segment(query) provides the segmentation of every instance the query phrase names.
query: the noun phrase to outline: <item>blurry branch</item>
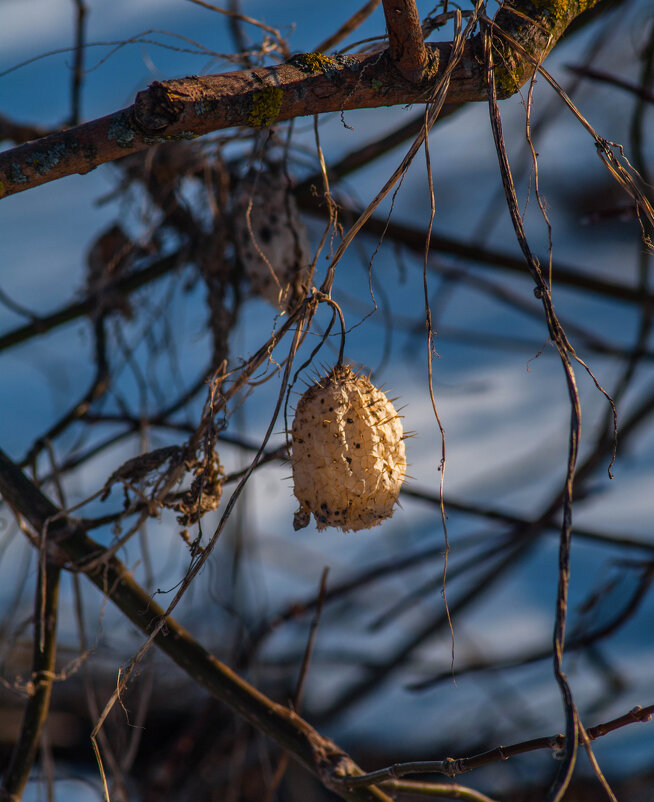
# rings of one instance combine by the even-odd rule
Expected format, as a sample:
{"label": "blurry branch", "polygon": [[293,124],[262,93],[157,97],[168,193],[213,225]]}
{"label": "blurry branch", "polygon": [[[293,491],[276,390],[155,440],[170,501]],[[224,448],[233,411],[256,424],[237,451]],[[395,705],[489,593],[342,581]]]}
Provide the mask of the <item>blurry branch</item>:
{"label": "blurry branch", "polygon": [[[90,424],[101,422],[116,423],[124,423],[127,428],[102,440],[83,451],[78,451],[57,465],[57,472],[61,475],[78,467],[107,449],[112,447],[136,433],[152,427],[159,427],[185,433],[191,435],[196,431],[190,424],[168,420],[169,417],[192,400],[206,386],[212,371],[208,369],[174,401],[168,407],[153,414],[148,418],[144,417],[139,418],[128,414],[120,415],[104,415],[88,413],[79,418],[80,422]],[[52,477],[52,473],[39,476],[39,484],[49,481]],[[221,439],[230,439],[228,435],[221,435]],[[27,463],[23,462],[19,466],[24,469]]]}
{"label": "blurry branch", "polygon": [[[332,586],[325,594],[324,603],[328,604],[361,589],[389,575],[399,575],[402,571],[409,570],[417,565],[424,565],[427,560],[438,559],[442,556],[442,544],[417,551],[412,554],[402,557],[395,555],[390,559],[367,568],[363,571]],[[315,608],[318,602],[314,595],[305,599],[294,602],[270,619],[261,623],[251,636],[250,654],[256,650],[264,639],[285,623],[295,619]]]}
{"label": "blurry branch", "polygon": [[[452,497],[448,495],[445,501],[447,508],[501,522],[526,527],[540,525],[544,530],[558,531],[560,524],[553,520],[539,522],[513,514],[507,510],[486,505],[479,505],[466,502],[461,499]],[[654,543],[637,538],[606,533],[595,530],[574,527],[574,537],[609,546],[614,546],[640,550],[649,553],[654,553]],[[402,491],[402,496],[416,498],[439,507],[441,498],[437,494],[415,488],[405,487]]]}
{"label": "blurry branch", "polygon": [[[420,112],[406,123],[400,126],[381,138],[355,149],[339,160],[327,165],[328,177],[333,181],[339,180],[354,171],[374,162],[386,153],[417,135],[424,126],[424,112]],[[315,173],[298,184],[295,190],[299,199],[303,195],[307,195],[306,205],[311,205],[308,198],[314,199],[315,186],[320,185],[321,177],[320,173]],[[437,124],[463,107],[458,104],[445,104],[439,114]]]}
{"label": "blurry branch", "polygon": [[243,66],[250,67],[252,63],[251,55],[247,51],[246,36],[243,27],[244,24],[240,10],[240,0],[229,0],[229,13],[230,11],[229,24],[230,32],[237,52],[241,54]]}
{"label": "blurry branch", "polygon": [[[114,556],[108,556],[106,549],[86,536],[77,520],[65,516],[0,450],[0,492],[8,503],[39,533],[48,523],[49,556],[73,570],[81,570],[126,616],[131,622],[147,635],[165,618],[165,626],[154,638],[156,645],[197,683],[289,752],[328,787],[344,799],[388,802],[388,796],[376,789],[357,789],[350,791],[339,783],[337,775],[347,773],[361,774],[360,770],[338,746],[320,734],[290,709],[272,701],[215,658],[199,644],[172,617],[165,617],[164,611],[135,581],[127,567]],[[96,568],[84,571],[79,566],[93,559]]]}
{"label": "blurry branch", "polygon": [[[592,630],[566,638],[565,645],[566,652],[584,649],[611,635],[635,614],[648,593],[654,578],[654,569],[651,564],[643,570],[640,578],[630,597],[621,608],[617,609],[610,620]],[[523,655],[501,660],[482,660],[464,665],[457,665],[456,677],[486,671],[504,671],[529,665],[552,657],[552,645]],[[437,676],[412,684],[410,688],[417,691],[427,689],[451,677],[451,672],[442,672]]]}
{"label": "blurry branch", "polygon": [[633,83],[606,72],[589,67],[569,65],[568,70],[576,75],[623,89],[633,94],[642,100],[649,103],[654,103],[654,93],[645,86]]}
{"label": "blurry branch", "polygon": [[[442,558],[442,545],[438,544],[402,557],[396,555],[387,561],[378,563],[333,585],[326,593],[325,603],[330,604],[388,576],[397,576],[402,572],[423,565],[429,560]],[[314,595],[292,603],[258,626],[251,636],[250,653],[258,649],[262,641],[284,624],[300,617],[314,609],[317,603]],[[506,511],[468,503],[446,496],[446,509],[454,510],[528,529],[536,526],[536,522],[516,516]],[[654,554],[654,544],[639,539],[608,534],[591,530],[574,528],[574,537],[603,545]],[[401,492],[403,497],[409,496],[439,506],[440,500],[437,494],[405,489]],[[545,532],[558,533],[561,524],[551,521],[541,525]],[[456,667],[457,676],[466,671],[467,667]],[[551,647],[545,655],[551,656]]]}
{"label": "blurry branch", "polygon": [[[314,617],[310,627],[309,634],[301,664],[292,705],[292,709],[298,713],[301,711],[306,679],[308,672],[324,602],[329,569],[327,565],[322,572]],[[289,753],[285,751],[279,761],[273,778],[267,790],[267,802],[274,800],[276,792],[282,781],[288,765]]]}
{"label": "blurry branch", "polygon": [[84,68],[85,23],[88,10],[84,0],[74,0],[76,8],[76,32],[75,55],[72,73],[71,96],[71,113],[69,121],[69,125],[78,125],[80,120],[82,79]]}
{"label": "blurry branch", "polygon": [[[638,288],[598,278],[575,267],[554,261],[553,270],[555,284],[589,292],[611,299],[641,305],[654,303],[654,294],[643,291]],[[97,297],[90,295],[0,335],[0,352],[90,314],[97,306]],[[509,253],[478,245],[466,243],[452,237],[431,233],[429,248],[436,253],[442,253],[457,257],[476,264],[489,266],[524,275],[524,260]],[[106,291],[126,296],[183,265],[188,258],[184,250],[180,250],[153,262],[141,269],[132,271],[106,286]],[[381,217],[372,216],[366,222],[363,229],[366,234],[379,237],[384,234],[389,239],[417,252],[423,252],[425,235],[419,228],[396,223],[388,223]],[[328,212],[307,195],[300,195],[299,204],[306,213],[323,218]],[[361,211],[348,206],[347,211],[358,218]],[[619,353],[614,350],[606,353]]]}
{"label": "blurry branch", "polygon": [[[437,634],[448,622],[446,610],[440,610],[435,615],[425,618],[417,629],[409,633],[388,658],[364,671],[363,676],[354,680],[350,686],[343,689],[337,697],[325,708],[314,714],[314,720],[321,722],[328,721],[337,717],[345,710],[351,710],[353,706],[369,696],[386,679],[401,666],[414,651],[426,641],[434,638]],[[488,594],[496,584],[504,578],[505,572],[526,554],[533,542],[527,538],[508,544],[494,562],[489,561],[484,572],[477,575],[473,583],[459,592],[449,603],[450,614],[453,618]]]}
{"label": "blurry branch", "polygon": [[[367,784],[376,784],[411,774],[438,773],[453,777],[491,763],[508,759],[514,756],[542,749],[548,749],[555,754],[564,746],[565,738],[561,733],[553,736],[539,738],[514,744],[506,747],[502,746],[474,756],[456,759],[450,758],[440,761],[423,761],[397,764],[354,778],[343,780],[351,787]],[[586,730],[589,739],[594,740],[627,725],[639,722],[649,722],[654,712],[654,705],[644,708],[637,706],[622,716]]]}
{"label": "blurry branch", "polygon": [[[62,307],[56,311],[44,317],[39,317],[26,324],[0,336],[0,351],[45,333],[78,318],[89,315],[97,308],[98,299],[96,294],[91,294],[79,301]],[[145,285],[163,276],[184,264],[186,254],[183,249],[150,263],[146,268],[129,272],[113,282],[106,284],[104,292],[115,292],[125,296]]]}
{"label": "blurry branch", "polygon": [[249,24],[262,30],[270,34],[276,41],[284,56],[288,57],[289,53],[286,46],[280,31],[273,27],[267,25],[254,18],[244,15],[233,9],[226,10],[216,5],[209,3],[204,0],[188,0],[197,5],[224,15],[229,17],[231,21]]}
{"label": "blurry branch", "polygon": [[[456,342],[466,345],[472,345],[479,349],[499,350],[503,352],[511,350],[532,356],[541,353],[544,345],[543,339],[520,336],[498,335],[493,332],[484,330],[471,331],[464,328],[444,325],[439,325],[437,329],[438,341],[445,341]],[[634,356],[648,362],[654,362],[654,351],[648,351],[636,346],[635,348],[630,346],[620,347],[593,341],[593,343],[584,342],[584,351],[628,360]],[[411,327],[411,331],[415,333],[415,327]]]}
{"label": "blurry branch", "polygon": [[93,402],[103,396],[109,387],[109,367],[106,350],[106,342],[105,321],[103,315],[94,322],[95,346],[95,375],[89,387],[80,400],[73,405],[68,411],[41,436],[37,438],[24,459],[24,463],[34,463],[46,444],[66,430],[70,424],[84,416]]}
{"label": "blurry branch", "polygon": [[[157,143],[191,139],[213,131],[236,126],[263,128],[284,120],[332,111],[399,105],[429,101],[433,88],[443,76],[449,62],[453,43],[425,44],[430,78],[416,85],[399,74],[388,52],[330,57],[319,54],[301,54],[280,65],[208,76],[201,76],[157,82],[137,95],[134,105],[98,119],[0,153],[0,195],[10,195],[73,173],[86,173],[102,164],[145,149]],[[511,97],[534,72],[533,60],[540,64],[574,18],[594,5],[597,0],[570,0],[565,6],[557,0],[539,3],[534,20],[523,13],[519,0],[505,3],[495,17],[495,26],[510,38],[512,45],[506,45],[502,64],[495,69],[499,97]],[[466,42],[463,56],[450,75],[446,103],[461,103],[486,100],[487,84],[478,35]]]}
{"label": "blurry branch", "polygon": [[361,9],[354,14],[333,34],[319,44],[316,48],[316,52],[325,52],[332,49],[363,23],[368,16],[377,8],[382,0],[368,0]]}
{"label": "blurry branch", "polygon": [[[611,299],[639,304],[654,303],[654,293],[645,294],[637,287],[632,287],[602,279],[583,272],[578,268],[554,261],[553,266],[553,277],[555,286],[560,285],[593,292]],[[478,245],[468,244],[454,238],[432,233],[430,237],[430,250],[458,257],[479,264],[489,265],[525,276],[525,264],[523,259],[509,253]],[[363,228],[364,233],[377,237],[383,236],[407,247],[417,253],[423,253],[425,245],[425,233],[420,228],[387,221],[383,216],[371,216],[366,222]],[[326,211],[300,196],[299,204],[305,212],[318,216],[324,216]],[[344,209],[355,217],[359,216],[360,210],[349,206]]]}
{"label": "blurry branch", "polygon": [[[495,282],[484,277],[457,269],[429,265],[430,269],[444,276],[445,280],[459,281],[497,301],[509,307],[518,313],[532,320],[542,323],[542,315],[533,297],[527,298],[503,283]],[[601,353],[615,353],[615,347],[612,343],[602,340],[594,333],[570,320],[560,317],[566,331],[579,339],[585,347],[592,348]]]}
{"label": "blurry branch", "polygon": [[[654,295],[638,288],[595,277],[569,265],[554,261],[553,274],[556,285],[587,291],[610,299],[641,305],[654,303]],[[0,335],[0,351],[14,346],[92,313],[97,307],[96,295],[89,295],[84,298]],[[466,243],[448,236],[432,233],[430,237],[430,249],[435,252],[451,255],[479,265],[485,265],[525,275],[524,263],[522,259],[509,253],[482,246]],[[104,291],[125,297],[153,281],[182,266],[190,256],[183,249],[149,263],[145,268],[131,271],[107,285]],[[385,237],[419,253],[424,251],[424,231],[418,228],[386,221],[383,217],[371,216],[364,225],[363,231],[371,236]],[[298,201],[304,212],[323,218],[327,213],[308,193],[299,195]],[[413,127],[420,128],[417,118],[406,126],[407,132],[399,135],[402,141],[413,132]],[[358,218],[361,211],[351,207],[345,207],[348,213]]]}
{"label": "blurry branch", "polygon": [[34,632],[32,673],[28,687],[29,696],[25,709],[20,734],[14,749],[0,789],[0,801],[5,802],[17,802],[21,799],[36,757],[48,712],[53,682],[55,676],[56,640],[60,567],[48,558],[48,519],[42,521],[45,539],[43,559],[45,564],[39,567],[33,619]]}
{"label": "blurry branch", "polygon": [[[513,564],[527,555],[543,527],[548,526],[560,512],[563,501],[563,491],[555,493],[538,518],[534,522],[518,519],[511,533],[512,545],[503,558],[475,580],[474,586],[463,589],[450,607],[455,614],[481,599]],[[341,711],[366,698],[420,646],[427,640],[435,637],[446,621],[445,615],[441,613],[425,621],[422,627],[409,633],[393,654],[384,661],[365,671],[362,678],[354,680],[329,706],[318,714],[318,720],[326,720],[339,715]],[[588,479],[610,452],[613,440],[612,426],[610,422],[602,426],[596,438],[595,445],[578,467],[575,476],[575,497],[579,498],[584,491]],[[654,384],[644,391],[638,403],[624,419],[621,428],[621,441],[624,450],[630,437],[637,433],[641,425],[654,414]]]}
{"label": "blurry branch", "polygon": [[465,800],[469,802],[494,802],[496,801],[482,793],[475,790],[458,784],[426,783],[414,781],[390,780],[381,784],[384,790],[410,794],[412,795],[453,800]]}
{"label": "blurry branch", "polygon": [[48,136],[52,133],[38,126],[18,123],[11,120],[0,113],[0,141],[8,140],[18,144]]}
{"label": "blurry branch", "polygon": [[[553,262],[555,285],[590,292],[609,299],[640,305],[654,304],[654,294],[626,285],[599,278],[563,263]],[[0,351],[13,347],[90,314],[97,306],[97,299],[93,294],[0,335]],[[524,261],[506,252],[463,242],[454,238],[432,233],[430,239],[430,249],[436,253],[444,253],[473,263],[524,275]],[[106,291],[124,297],[182,266],[188,258],[184,251],[176,252],[150,263],[147,267],[132,271],[107,285]],[[424,250],[424,232],[418,228],[396,223],[388,223],[380,217],[371,216],[362,229],[367,234],[379,237],[385,233],[386,238],[417,252]],[[305,212],[322,218],[328,211],[315,205],[315,201],[306,196],[300,196],[300,204]],[[610,355],[625,356],[625,349],[594,341],[587,345],[594,350]],[[652,358],[650,352],[643,350],[635,355],[648,359]],[[359,210],[348,208],[348,213],[358,216]],[[161,415],[150,421],[157,425],[161,422]]]}

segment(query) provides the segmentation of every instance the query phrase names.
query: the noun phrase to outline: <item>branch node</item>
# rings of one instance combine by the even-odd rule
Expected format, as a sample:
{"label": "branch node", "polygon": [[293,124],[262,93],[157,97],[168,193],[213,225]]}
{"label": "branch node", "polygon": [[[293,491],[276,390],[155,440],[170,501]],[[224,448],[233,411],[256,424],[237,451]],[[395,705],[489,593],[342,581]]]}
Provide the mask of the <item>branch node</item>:
{"label": "branch node", "polygon": [[137,94],[134,105],[134,122],[145,132],[159,132],[178,121],[184,109],[184,100],[189,97],[184,93],[177,91],[168,83],[155,81],[146,89]]}

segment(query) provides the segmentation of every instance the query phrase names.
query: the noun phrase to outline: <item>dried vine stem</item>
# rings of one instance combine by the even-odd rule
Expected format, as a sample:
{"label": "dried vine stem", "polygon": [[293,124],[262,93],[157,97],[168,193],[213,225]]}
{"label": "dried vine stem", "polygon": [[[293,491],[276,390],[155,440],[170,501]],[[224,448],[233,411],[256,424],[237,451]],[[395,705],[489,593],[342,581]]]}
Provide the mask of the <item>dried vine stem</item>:
{"label": "dried vine stem", "polygon": [[[411,83],[399,74],[388,52],[337,57],[316,65],[315,54],[300,55],[280,65],[209,76],[199,76],[153,83],[148,89],[138,93],[134,105],[95,120],[0,153],[0,196],[8,196],[74,173],[86,173],[99,165],[164,142],[192,139],[210,132],[234,126],[265,127],[291,118],[326,112],[424,102],[431,94],[430,88]],[[521,12],[519,0],[504,5],[496,17],[496,24],[532,57],[543,59],[575,17],[595,5],[598,0],[569,0],[561,13],[561,3],[556,0],[540,3],[535,20]],[[462,103],[486,100],[487,83],[479,36],[469,40],[448,79],[447,103]],[[500,96],[509,97],[534,73],[530,59],[513,48],[510,73],[502,75]],[[454,43],[425,44],[429,63],[440,65],[433,73],[432,85],[438,84],[446,76],[442,66],[450,62]]]}
{"label": "dried vine stem", "polygon": [[581,433],[581,409],[575,374],[571,359],[575,354],[558,320],[553,306],[549,284],[543,275],[540,265],[531,252],[526,238],[504,141],[497,99],[493,49],[495,45],[488,25],[484,38],[491,126],[499,162],[501,177],[515,234],[536,287],[537,296],[541,298],[549,334],[559,354],[565,375],[571,407],[567,468],[563,496],[563,520],[561,529],[559,551],[559,574],[553,642],[554,652],[554,673],[562,697],[566,720],[566,739],[560,754],[560,760],[556,776],[547,794],[547,802],[560,802],[569,786],[576,763],[578,741],[579,719],[571,689],[563,669],[568,592],[570,576],[570,554],[574,479]]}
{"label": "dried vine stem", "polygon": [[[638,173],[627,160],[621,146],[602,137],[598,133],[575,105],[562,87],[542,65],[542,59],[538,59],[507,31],[498,26],[496,21],[485,20],[488,27],[504,41],[535,70],[542,75],[594,140],[598,157],[614,178],[632,198],[636,205],[643,232],[643,240],[649,248],[653,247],[648,235],[646,226],[654,227],[654,207],[638,185]],[[618,150],[620,158],[614,153]]]}

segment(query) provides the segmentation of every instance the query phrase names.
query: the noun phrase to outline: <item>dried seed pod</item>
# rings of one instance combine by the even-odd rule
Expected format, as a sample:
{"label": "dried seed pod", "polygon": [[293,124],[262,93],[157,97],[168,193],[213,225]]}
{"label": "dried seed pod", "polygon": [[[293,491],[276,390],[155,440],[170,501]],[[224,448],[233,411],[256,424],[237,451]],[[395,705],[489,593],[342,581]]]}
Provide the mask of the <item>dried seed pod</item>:
{"label": "dried seed pod", "polygon": [[292,428],[292,464],[295,496],[301,504],[293,522],[296,529],[306,526],[312,512],[319,530],[334,526],[346,531],[371,528],[392,515],[406,473],[406,459],[402,424],[393,404],[365,377],[354,373],[348,366],[340,365],[319,380],[305,392],[297,406]]}
{"label": "dried seed pod", "polygon": [[308,280],[310,253],[308,238],[287,180],[280,170],[271,169],[264,172],[250,174],[240,181],[235,190],[234,227],[235,244],[253,293],[259,295],[281,310],[288,310],[302,291],[302,285]]}

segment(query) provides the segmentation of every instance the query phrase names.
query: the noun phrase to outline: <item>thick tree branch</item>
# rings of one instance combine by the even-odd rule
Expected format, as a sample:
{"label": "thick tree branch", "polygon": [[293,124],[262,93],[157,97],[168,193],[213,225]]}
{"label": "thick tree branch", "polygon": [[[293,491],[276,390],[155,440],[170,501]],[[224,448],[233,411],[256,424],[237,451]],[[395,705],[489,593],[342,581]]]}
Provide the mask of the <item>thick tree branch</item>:
{"label": "thick tree branch", "polygon": [[[274,702],[248,683],[204,649],[173,618],[167,617],[165,627],[155,636],[154,643],[197,683],[248,721],[260,732],[266,734],[344,799],[366,802],[390,802],[386,794],[375,788],[350,790],[340,784],[338,776],[362,774],[350,757],[329,739],[323,736],[290,709]],[[80,522],[65,516],[0,450],[0,495],[40,533],[48,521],[48,556],[54,563],[71,564],[81,571],[145,634],[149,635],[165,613],[135,581],[126,566],[115,557],[106,555],[106,549],[86,536]],[[83,566],[92,560],[95,567],[85,572]]]}
{"label": "thick tree branch", "polygon": [[[109,115],[0,153],[0,198],[75,173],[87,173],[99,165],[163,142],[192,139],[210,132],[234,126],[265,127],[291,118],[333,111],[427,102],[445,67],[433,69],[435,64],[447,65],[452,43],[426,44],[426,52],[431,71],[430,80],[417,86],[400,75],[389,52],[331,57],[318,53],[299,54],[281,65],[209,76],[196,76],[155,83],[137,95],[134,105]],[[513,0],[504,4],[495,19],[495,25],[519,45],[519,49],[502,42],[497,36],[496,81],[499,98],[514,94],[534,71],[533,60],[543,60],[570,23],[582,12],[592,7],[599,0],[533,0]],[[464,54],[451,76],[446,103],[461,103],[486,100],[487,88],[480,41],[478,35],[466,43]]]}

